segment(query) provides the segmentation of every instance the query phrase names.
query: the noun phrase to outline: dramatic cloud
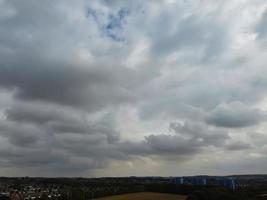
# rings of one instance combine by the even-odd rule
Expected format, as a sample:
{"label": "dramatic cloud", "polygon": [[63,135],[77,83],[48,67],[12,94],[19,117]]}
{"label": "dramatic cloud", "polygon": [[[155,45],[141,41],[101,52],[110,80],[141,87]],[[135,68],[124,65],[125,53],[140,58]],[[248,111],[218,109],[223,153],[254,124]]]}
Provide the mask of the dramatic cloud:
{"label": "dramatic cloud", "polygon": [[[266,169],[262,166],[266,161],[266,124],[267,96],[266,40],[267,4],[262,1],[237,0],[231,1],[194,0],[178,1],[108,1],[104,0],[96,1],[79,0],[75,1],[38,1],[0,0],[0,175],[65,176],[168,175],[182,175],[212,173],[247,173],[250,169],[249,161],[256,163],[252,166],[260,173],[267,173]],[[223,157],[227,166],[222,163]]]}

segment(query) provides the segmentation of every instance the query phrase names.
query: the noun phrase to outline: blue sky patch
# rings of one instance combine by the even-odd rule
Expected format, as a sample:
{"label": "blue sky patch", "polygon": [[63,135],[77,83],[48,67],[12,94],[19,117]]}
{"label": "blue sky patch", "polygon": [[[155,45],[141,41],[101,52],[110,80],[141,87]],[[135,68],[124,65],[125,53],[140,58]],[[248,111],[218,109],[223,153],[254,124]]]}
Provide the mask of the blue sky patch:
{"label": "blue sky patch", "polygon": [[122,33],[124,24],[125,24],[126,20],[126,18],[129,14],[129,10],[121,8],[116,14],[110,14],[107,16],[107,20],[104,24],[100,22],[99,17],[97,11],[91,8],[88,8],[87,11],[87,17],[91,17],[97,24],[99,28],[104,35],[104,36],[108,37],[114,41],[118,42],[122,42],[125,41],[125,38],[124,38]]}

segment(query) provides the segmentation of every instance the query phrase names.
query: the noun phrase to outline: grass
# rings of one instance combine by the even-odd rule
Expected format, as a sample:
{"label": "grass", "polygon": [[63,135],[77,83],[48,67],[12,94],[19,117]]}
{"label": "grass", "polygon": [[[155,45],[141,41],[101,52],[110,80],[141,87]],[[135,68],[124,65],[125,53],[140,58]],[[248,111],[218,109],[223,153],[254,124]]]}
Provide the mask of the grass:
{"label": "grass", "polygon": [[120,195],[106,197],[102,198],[98,198],[97,200],[185,200],[186,198],[186,196],[180,195],[171,194],[157,193],[145,192],[141,192],[143,193],[136,193]]}

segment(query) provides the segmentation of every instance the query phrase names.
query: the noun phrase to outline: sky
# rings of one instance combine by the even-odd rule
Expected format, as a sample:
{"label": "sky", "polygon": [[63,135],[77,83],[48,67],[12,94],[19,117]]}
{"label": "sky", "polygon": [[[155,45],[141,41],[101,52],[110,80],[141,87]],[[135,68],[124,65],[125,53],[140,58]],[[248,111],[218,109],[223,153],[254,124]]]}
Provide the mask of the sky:
{"label": "sky", "polygon": [[162,0],[158,1],[146,0],[125,1],[121,0],[56,0],[0,0],[0,176],[67,176],[92,177],[115,176],[178,176],[208,174],[217,175],[256,173],[267,173],[267,2],[260,0]]}

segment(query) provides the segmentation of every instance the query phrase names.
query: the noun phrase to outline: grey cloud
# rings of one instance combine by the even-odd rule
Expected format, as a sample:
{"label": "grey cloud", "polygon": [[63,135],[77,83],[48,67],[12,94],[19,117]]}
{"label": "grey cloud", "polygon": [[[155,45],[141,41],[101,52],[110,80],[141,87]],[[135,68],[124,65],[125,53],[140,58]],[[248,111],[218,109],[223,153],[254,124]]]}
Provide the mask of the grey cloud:
{"label": "grey cloud", "polygon": [[226,144],[226,149],[229,150],[234,151],[238,151],[247,149],[251,148],[251,145],[248,143],[240,141],[236,141],[238,142],[233,142],[227,145]]}
{"label": "grey cloud", "polygon": [[[238,68],[234,72],[219,65],[218,67],[206,66],[205,67],[185,68],[181,67],[173,68],[169,71],[162,71],[163,75],[155,79],[143,88],[143,95],[142,102],[139,107],[140,116],[144,119],[151,118],[155,118],[159,116],[172,117],[182,120],[186,120],[190,119],[199,121],[205,119],[206,113],[223,103],[229,104],[232,102],[240,102],[249,106],[254,105],[263,100],[266,88],[264,82],[265,84],[264,71],[261,76],[257,73],[253,75],[253,71],[246,71],[247,69]],[[238,76],[238,81],[236,78]]]}
{"label": "grey cloud", "polygon": [[258,38],[261,39],[266,39],[267,33],[267,9],[263,12],[263,13],[261,17],[260,21],[257,26],[256,29],[257,34],[258,32]]}
{"label": "grey cloud", "polygon": [[214,125],[220,127],[239,128],[246,127],[258,124],[266,119],[266,113],[258,109],[249,108],[249,107],[245,105],[240,102],[233,102],[229,104],[223,104],[219,105],[207,116],[206,121],[209,124]]}
{"label": "grey cloud", "polygon": [[187,159],[190,159],[190,154],[192,156],[197,154],[212,146],[217,148],[224,147],[226,143],[230,138],[227,132],[217,129],[212,129],[202,124],[197,124],[186,122],[184,124],[178,123],[170,123],[170,131],[174,131],[174,134],[168,134],[152,135],[146,136],[142,142],[131,142],[121,143],[120,147],[124,152],[128,152],[129,154],[145,156],[143,155],[156,155],[164,157],[175,156],[187,157]]}
{"label": "grey cloud", "polygon": [[[13,167],[17,166],[42,170],[48,175],[49,170],[58,170],[65,174],[70,174],[85,171],[91,172],[96,168],[100,168],[102,165],[110,160],[126,160],[130,158],[123,152],[119,151],[115,144],[119,139],[119,134],[115,128],[112,120],[113,116],[109,114],[103,114],[95,119],[90,114],[63,106],[39,102],[32,103],[20,102],[15,101],[10,107],[5,110],[6,119],[2,119],[0,129],[1,136],[7,139],[6,147],[0,150],[4,164]],[[71,166],[69,169],[63,166]]]}
{"label": "grey cloud", "polygon": [[258,132],[254,131],[256,132],[249,132],[246,134],[249,138],[251,142],[252,141],[256,146],[261,147],[265,146],[267,141],[267,134],[264,132]]}
{"label": "grey cloud", "polygon": [[42,129],[46,132],[50,132],[51,134],[58,133],[68,133],[81,134],[85,135],[87,134],[92,135],[97,134],[106,136],[109,142],[116,142],[119,138],[119,134],[112,125],[114,124],[112,121],[113,116],[106,114],[102,118],[95,120],[89,119],[90,117],[87,113],[71,109],[67,107],[44,103],[20,103],[16,102],[10,107],[5,110],[5,114],[8,120],[18,123],[17,125],[30,124],[36,126],[40,129]]}
{"label": "grey cloud", "polygon": [[230,139],[228,132],[218,129],[214,129],[200,123],[189,123],[187,120],[184,124],[178,123],[171,123],[170,126],[170,130],[173,130],[176,134],[180,134],[189,137],[193,138],[195,140],[199,141],[203,141],[203,143],[212,145],[217,146],[223,146],[226,140]]}
{"label": "grey cloud", "polygon": [[182,138],[184,137],[165,135],[151,135],[145,138],[148,145],[153,149],[155,154],[168,154],[181,155],[185,155],[195,153],[200,149],[198,149],[202,142],[201,140],[200,142],[193,140],[189,140]]}
{"label": "grey cloud", "polygon": [[162,134],[158,135],[152,135],[146,136],[142,142],[123,142],[119,144],[119,148],[122,152],[126,152],[130,155],[141,156],[158,156],[164,158],[165,156],[170,157],[168,156],[173,156],[175,157],[180,156],[184,157],[198,153],[200,151],[201,143],[200,141],[198,145],[198,142],[191,140],[186,139],[182,137],[175,135]]}
{"label": "grey cloud", "polygon": [[0,124],[0,135],[4,137],[8,138],[9,142],[15,145],[20,146],[28,146],[33,145],[38,142],[38,141],[41,137],[43,133],[43,131],[38,129],[37,127],[29,125],[19,125],[15,123],[2,121]]}
{"label": "grey cloud", "polygon": [[[258,35],[258,41],[243,35],[245,29],[255,29],[246,18],[256,19],[253,14],[258,5],[246,2],[243,10],[236,10],[238,6],[230,1],[223,3],[207,2],[203,4],[196,1],[127,1],[64,1],[40,1],[30,0],[26,2],[1,0],[0,6],[0,168],[4,165],[19,173],[19,168],[28,169],[30,174],[48,175],[53,171],[55,175],[72,174],[90,176],[96,169],[103,169],[113,174],[108,162],[127,162],[145,158],[167,164],[166,159],[171,157],[180,164],[193,158],[198,159],[210,155],[210,149],[220,152],[225,156],[233,156],[228,152],[239,153],[252,147],[264,145],[265,134],[248,137],[248,143],[242,142],[241,138],[249,136],[248,131],[265,130],[266,113],[259,108],[266,97],[266,72],[263,55],[265,47],[258,47],[258,42],[266,39],[266,10],[263,14],[255,30]],[[233,18],[232,12],[240,12],[239,18]],[[169,127],[169,131],[164,129],[170,123]],[[242,133],[236,128],[242,128]],[[124,170],[129,170],[125,164]],[[191,166],[191,170],[197,166]]]}
{"label": "grey cloud", "polygon": [[150,157],[157,156],[163,159],[165,158],[172,157],[187,157],[189,160],[189,156],[192,155],[196,154],[201,151],[201,141],[199,142],[193,140],[189,140],[179,136],[175,135],[162,134],[160,135],[150,135],[146,137],[145,138],[142,142],[125,142],[119,143],[119,147],[120,151],[125,152],[130,155],[133,156],[146,156]]}
{"label": "grey cloud", "polygon": [[9,64],[1,63],[2,67],[0,69],[0,83],[2,87],[6,87],[15,88],[16,92],[15,93],[16,97],[26,100],[36,100],[41,101],[54,102],[65,105],[72,105],[80,107],[83,106],[90,110],[100,109],[106,106],[119,104],[125,102],[130,102],[134,100],[134,97],[127,87],[127,85],[119,84],[124,82],[129,73],[133,77],[135,73],[121,67],[108,67],[104,69],[99,67],[69,67],[61,65],[57,66],[51,66],[50,64],[44,65],[39,62],[35,65],[28,63],[17,63]]}
{"label": "grey cloud", "polygon": [[52,121],[58,120],[63,121],[69,121],[74,117],[70,117],[75,114],[66,111],[66,108],[62,107],[61,108],[57,106],[39,103],[23,103],[19,102],[21,103],[16,103],[14,104],[10,107],[5,110],[5,114],[8,120],[23,123],[30,123],[43,124],[48,123]]}
{"label": "grey cloud", "polygon": [[[106,132],[102,134],[101,130],[89,134],[79,133],[70,133],[66,132],[62,133],[58,133],[51,131],[46,131],[46,127],[27,124],[23,123],[17,124],[14,122],[5,121],[1,123],[1,136],[7,139],[8,142],[0,150],[1,159],[7,166],[11,167],[32,168],[41,170],[41,173],[48,174],[50,170],[62,171],[62,173],[74,173],[85,171],[89,173],[93,170],[109,160],[127,160],[128,156],[117,150],[116,146],[112,144],[116,140],[110,140]],[[115,132],[111,128],[110,132]]]}
{"label": "grey cloud", "polygon": [[[226,34],[225,30],[218,26],[215,21],[212,20],[217,17],[211,18],[207,17],[203,20],[197,16],[192,15],[188,17],[181,17],[182,19],[176,23],[171,25],[175,26],[171,28],[176,31],[166,31],[161,34],[155,33],[156,37],[158,37],[152,47],[153,51],[158,55],[167,55],[172,53],[190,49],[194,48],[192,56],[195,54],[200,53],[202,57],[201,61],[205,61],[210,60],[214,57],[218,56],[222,52],[225,47]],[[165,20],[158,17],[161,19],[164,27]],[[224,33],[222,38],[222,32]]]}
{"label": "grey cloud", "polygon": [[[14,148],[4,150],[0,150],[1,159],[5,167],[13,168],[18,170],[25,169],[29,169],[29,172],[36,176],[40,175],[60,176],[65,176],[78,175],[77,172],[82,173],[80,172],[89,171],[97,167],[101,167],[96,163],[98,162],[91,160],[93,159],[82,160],[77,157],[71,157],[67,154],[54,151],[47,149],[18,149]],[[60,174],[57,172],[61,172]]]}
{"label": "grey cloud", "polygon": [[[16,14],[7,19],[1,21],[1,38],[0,87],[13,90],[16,98],[28,101],[32,101],[54,102],[60,104],[85,108],[90,111],[95,111],[110,106],[114,106],[124,103],[134,102],[136,98],[134,90],[139,85],[145,81],[146,77],[143,73],[126,67],[113,56],[116,51],[112,50],[113,45],[109,48],[105,50],[98,44],[107,44],[102,40],[93,47],[93,43],[102,37],[95,39],[94,25],[86,18],[86,9],[81,6],[85,5],[83,1],[78,2],[74,5],[70,2],[63,4],[55,2],[40,2],[30,1],[26,4],[22,4],[18,2],[4,2],[14,8]],[[81,34],[75,32],[74,27],[76,14],[83,16],[82,20],[84,24],[78,24],[78,26],[85,26],[88,22],[89,29],[86,28]],[[80,58],[80,52],[85,52],[85,55],[94,58],[91,62],[86,64],[79,62]],[[77,13],[66,12],[73,6],[78,9]],[[94,51],[101,51],[101,55],[94,56]],[[92,45],[84,45],[86,39]]]}

